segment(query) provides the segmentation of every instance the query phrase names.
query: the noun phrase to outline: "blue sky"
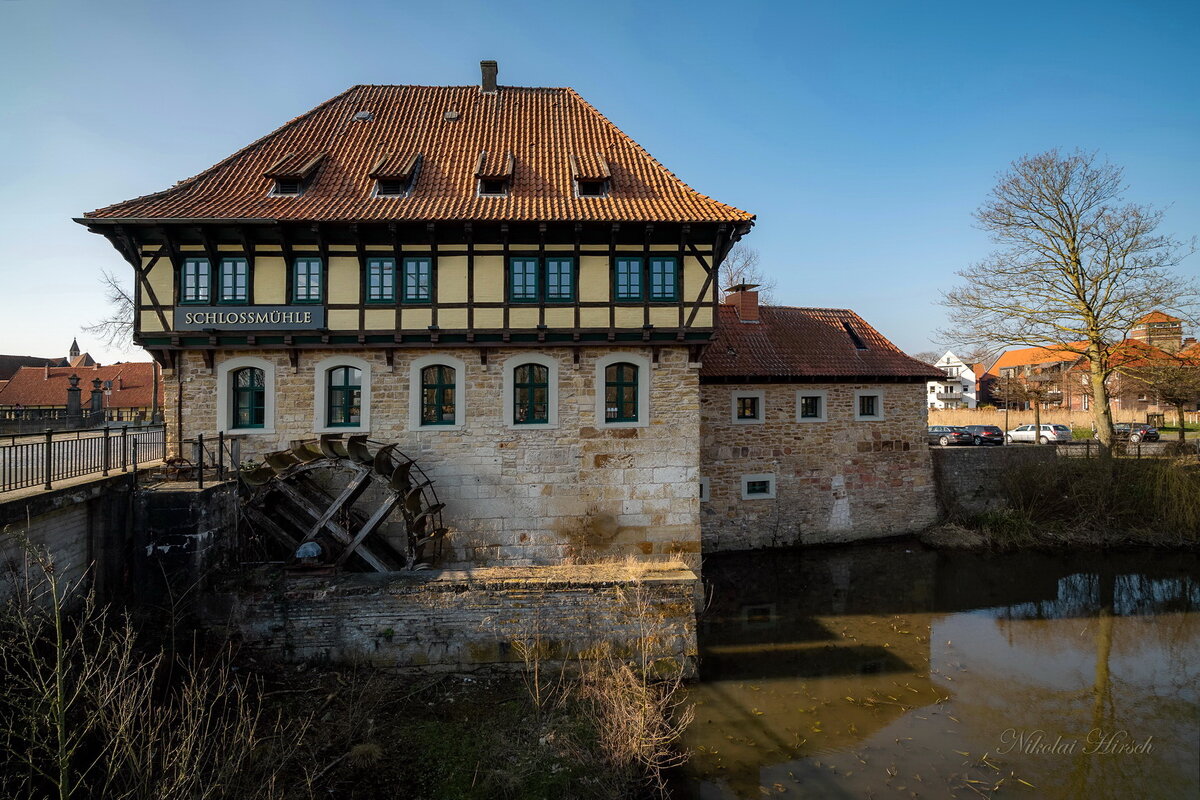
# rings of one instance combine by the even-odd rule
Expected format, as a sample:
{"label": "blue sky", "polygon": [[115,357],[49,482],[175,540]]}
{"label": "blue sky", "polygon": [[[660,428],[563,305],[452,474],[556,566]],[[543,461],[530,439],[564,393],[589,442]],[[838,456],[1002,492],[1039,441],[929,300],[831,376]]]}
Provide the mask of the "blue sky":
{"label": "blue sky", "polygon": [[[853,308],[908,352],[927,349],[947,316],[935,301],[957,270],[984,256],[990,245],[969,216],[1010,160],[1055,146],[1098,151],[1126,169],[1130,199],[1169,207],[1163,230],[1187,238],[1200,232],[1200,3],[1192,2],[738,2],[341,2],[0,0],[0,353],[61,355],[81,326],[105,313],[97,277],[105,267],[128,279],[129,269],[107,242],[70,221],[86,210],[168,187],[354,83],[475,84],[480,58],[499,60],[501,84],[572,86],[696,189],[759,215],[748,241],[778,280],[778,303]],[[106,361],[146,357],[137,349],[121,353],[81,336],[81,344]],[[1200,273],[1200,256],[1191,257],[1181,271]]]}

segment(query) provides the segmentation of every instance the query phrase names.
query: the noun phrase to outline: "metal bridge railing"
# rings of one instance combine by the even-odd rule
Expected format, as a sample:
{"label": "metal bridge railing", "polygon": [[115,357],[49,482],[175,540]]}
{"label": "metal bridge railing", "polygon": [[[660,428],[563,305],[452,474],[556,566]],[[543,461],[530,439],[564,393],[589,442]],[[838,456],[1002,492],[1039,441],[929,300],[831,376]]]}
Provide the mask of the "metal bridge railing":
{"label": "metal bridge railing", "polygon": [[14,438],[9,444],[0,443],[0,493],[40,485],[47,490],[52,489],[54,482],[95,474],[107,475],[115,471],[136,471],[139,463],[162,460],[166,453],[165,425],[159,424],[141,427],[101,428],[88,435],[60,436],[50,429],[35,439],[25,436],[19,444]]}

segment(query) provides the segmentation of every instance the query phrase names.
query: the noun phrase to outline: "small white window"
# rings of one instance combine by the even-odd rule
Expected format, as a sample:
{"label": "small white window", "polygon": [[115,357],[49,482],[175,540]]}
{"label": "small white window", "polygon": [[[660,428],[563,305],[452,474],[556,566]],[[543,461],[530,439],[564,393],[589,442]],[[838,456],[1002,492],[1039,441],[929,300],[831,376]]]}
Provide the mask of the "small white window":
{"label": "small white window", "polygon": [[763,422],[765,417],[765,393],[761,391],[735,391],[732,395],[732,402],[731,419],[734,424],[758,424]]}
{"label": "small white window", "polygon": [[701,477],[699,480],[699,498],[700,502],[709,502],[710,498],[710,479],[706,477]]}
{"label": "small white window", "polygon": [[741,476],[741,494],[743,500],[774,499],[776,495],[775,474],[750,474]]}
{"label": "small white window", "polygon": [[854,417],[856,421],[875,421],[884,419],[884,396],[881,390],[860,390],[855,392],[854,403]]}
{"label": "small white window", "polygon": [[796,415],[797,422],[827,422],[827,392],[823,390],[802,390],[797,392],[796,397],[797,408]]}

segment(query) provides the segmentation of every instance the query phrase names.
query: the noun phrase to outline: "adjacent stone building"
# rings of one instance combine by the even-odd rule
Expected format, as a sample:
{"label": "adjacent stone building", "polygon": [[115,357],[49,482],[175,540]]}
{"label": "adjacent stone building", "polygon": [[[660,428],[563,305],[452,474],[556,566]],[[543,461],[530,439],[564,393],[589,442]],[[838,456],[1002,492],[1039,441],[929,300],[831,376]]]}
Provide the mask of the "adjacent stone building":
{"label": "adjacent stone building", "polygon": [[926,382],[944,373],[906,355],[851,310],[758,306],[756,292],[737,286],[720,309],[718,334],[706,353],[701,375],[701,512],[704,552],[852,540],[914,531],[933,523],[938,512],[926,435]]}

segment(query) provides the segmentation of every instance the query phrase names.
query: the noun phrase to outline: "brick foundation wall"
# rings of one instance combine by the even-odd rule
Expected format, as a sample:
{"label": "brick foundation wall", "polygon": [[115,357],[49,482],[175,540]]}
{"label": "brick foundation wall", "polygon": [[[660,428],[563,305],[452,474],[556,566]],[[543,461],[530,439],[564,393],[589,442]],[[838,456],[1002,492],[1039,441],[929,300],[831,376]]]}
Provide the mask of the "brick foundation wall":
{"label": "brick foundation wall", "polygon": [[[856,540],[917,531],[933,523],[938,515],[929,450],[926,443],[925,384],[915,384],[777,384],[743,385],[706,384],[701,386],[702,430],[701,475],[708,481],[710,499],[700,505],[704,552]],[[762,391],[765,419],[762,424],[735,424],[732,420],[732,395],[736,391]],[[826,422],[796,422],[796,392],[813,390],[826,392]],[[854,421],[855,390],[883,391],[885,419],[878,421]],[[767,473],[775,475],[775,499],[742,500],[742,475]]]}
{"label": "brick foundation wall", "polygon": [[[382,350],[304,350],[295,371],[282,351],[234,351],[219,353],[214,368],[227,358],[255,355],[275,364],[274,434],[241,436],[243,459],[285,448],[294,440],[314,437],[315,364],[338,351],[367,360],[371,367],[370,439],[392,444],[416,460],[434,481],[451,532],[444,549],[443,566],[558,563],[567,558],[632,554],[681,560],[698,569],[700,542],[698,489],[699,437],[698,368],[688,364],[686,348],[660,347],[658,364],[650,370],[650,425],[641,428],[599,429],[595,426],[595,359],[616,352],[631,352],[652,361],[651,348],[583,348],[576,367],[572,348],[496,348],[488,351],[488,366],[480,365],[480,350],[467,348],[396,350],[391,370]],[[462,430],[409,427],[409,373],[413,359],[435,353],[456,357],[465,363],[466,418]],[[553,429],[519,429],[504,424],[503,361],[512,355],[534,352],[557,360],[559,382],[558,427]],[[172,447],[177,446],[177,399],[182,385],[183,438],[217,436],[217,371],[206,369],[199,354],[181,353],[181,373],[165,375],[167,424]]]}
{"label": "brick foundation wall", "polygon": [[678,562],[649,565],[610,565],[475,569],[469,572],[431,571],[405,575],[348,574],[332,578],[275,576],[256,589],[246,588],[207,597],[203,616],[208,627],[220,635],[236,637],[243,646],[274,659],[337,662],[367,661],[380,667],[460,671],[486,666],[519,667],[523,663],[517,642],[535,646],[545,661],[562,661],[607,641],[627,651],[640,636],[650,636],[650,652],[659,657],[681,659],[692,669],[697,648],[694,606],[698,577]]}

